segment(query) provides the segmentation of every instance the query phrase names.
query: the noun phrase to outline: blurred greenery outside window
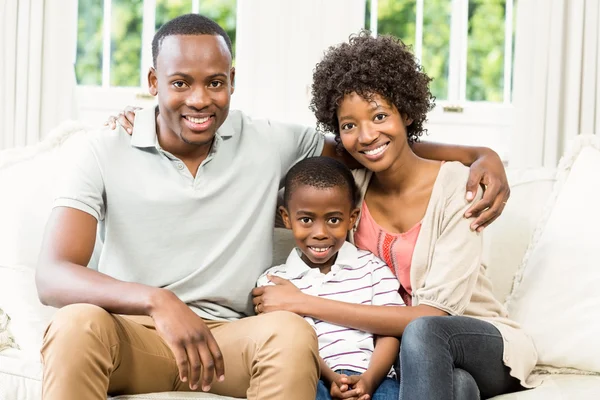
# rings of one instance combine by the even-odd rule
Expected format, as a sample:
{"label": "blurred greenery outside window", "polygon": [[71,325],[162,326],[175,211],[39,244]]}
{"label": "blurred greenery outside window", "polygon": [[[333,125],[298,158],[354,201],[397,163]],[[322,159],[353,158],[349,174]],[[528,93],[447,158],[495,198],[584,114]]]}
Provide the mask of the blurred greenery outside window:
{"label": "blurred greenery outside window", "polygon": [[[432,78],[431,91],[438,100],[465,101],[481,101],[511,103],[512,63],[514,51],[514,12],[508,17],[513,19],[506,24],[506,9],[514,10],[517,0],[421,0],[422,10],[422,33],[420,62],[424,71]],[[376,6],[377,34],[389,34],[401,39],[416,51],[417,29],[417,0],[376,0],[367,0],[365,27],[372,31],[371,24],[372,4]],[[454,79],[459,80],[459,76],[450,76],[451,40],[463,41],[466,38],[466,51],[460,48],[459,63],[467,68],[464,72],[462,98],[449,98],[450,81]],[[453,17],[462,17],[453,15],[453,3],[458,2],[463,5],[467,2],[468,7],[466,25],[461,26],[461,34],[453,37],[451,31]],[[508,61],[510,70],[505,73],[506,46],[510,52]],[[511,41],[506,45],[505,32],[507,27],[512,27],[510,33]],[[509,85],[505,91],[505,84]]]}
{"label": "blurred greenery outside window", "polygon": [[78,0],[78,29],[76,71],[78,85],[121,87],[141,87],[140,77],[148,71],[141,71],[142,55],[143,47],[150,47],[152,43],[143,43],[144,6],[145,1],[149,2],[146,6],[154,5],[155,9],[154,27],[156,31],[166,22],[182,14],[197,12],[214,20],[222,26],[231,38],[235,55],[236,13],[236,0],[110,0],[110,74],[107,80],[103,78],[105,0]]}

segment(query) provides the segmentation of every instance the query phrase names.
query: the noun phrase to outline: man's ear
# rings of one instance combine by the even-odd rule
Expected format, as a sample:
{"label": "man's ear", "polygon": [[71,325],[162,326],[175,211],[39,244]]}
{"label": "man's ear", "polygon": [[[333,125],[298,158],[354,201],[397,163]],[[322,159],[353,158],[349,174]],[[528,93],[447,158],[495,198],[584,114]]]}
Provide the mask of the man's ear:
{"label": "man's ear", "polygon": [[235,90],[235,67],[232,67],[230,71],[230,85],[231,89],[230,90],[230,94],[233,94]]}
{"label": "man's ear", "polygon": [[157,84],[158,86],[156,71],[154,67],[150,67],[148,74],[148,81],[149,93],[153,96],[157,96],[158,92]]}
{"label": "man's ear", "polygon": [[359,208],[355,208],[355,209],[351,211],[350,218],[350,229],[353,229],[359,216],[360,212]]}
{"label": "man's ear", "polygon": [[287,229],[291,229],[291,223],[289,214],[287,210],[284,206],[280,206],[279,209],[280,215],[281,213],[282,219],[284,224]]}

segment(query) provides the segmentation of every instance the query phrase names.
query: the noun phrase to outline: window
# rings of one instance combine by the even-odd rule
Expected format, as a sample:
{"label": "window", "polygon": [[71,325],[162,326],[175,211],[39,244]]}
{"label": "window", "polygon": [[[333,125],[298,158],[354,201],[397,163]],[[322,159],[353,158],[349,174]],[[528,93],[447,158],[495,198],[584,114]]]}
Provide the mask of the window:
{"label": "window", "polygon": [[166,22],[180,15],[192,12],[206,15],[220,24],[227,32],[231,38],[235,49],[236,16],[236,0],[79,0],[78,9],[78,34],[76,72],[78,85],[109,87],[144,87],[148,68],[152,65],[151,42],[157,29]]}
{"label": "window", "polygon": [[407,44],[411,45],[416,56],[420,60],[425,72],[434,79],[431,85],[432,94],[439,100],[460,101],[485,101],[499,103],[511,103],[512,62],[513,54],[513,0],[368,0],[365,26],[375,34],[390,34],[400,38]]}
{"label": "window", "polygon": [[433,80],[430,87],[436,99],[436,108],[429,116],[428,130],[434,140],[493,147],[507,162],[510,131],[514,117],[512,103],[512,71],[514,48],[514,9],[516,0],[367,0],[365,27],[375,34],[389,34],[398,37],[411,46],[423,69]]}

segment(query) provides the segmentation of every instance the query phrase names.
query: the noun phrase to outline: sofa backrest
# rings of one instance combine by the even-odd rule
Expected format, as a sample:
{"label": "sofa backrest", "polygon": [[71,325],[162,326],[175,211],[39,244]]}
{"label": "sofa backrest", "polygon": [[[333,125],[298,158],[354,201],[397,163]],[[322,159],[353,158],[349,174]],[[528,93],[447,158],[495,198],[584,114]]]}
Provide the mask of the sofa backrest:
{"label": "sofa backrest", "polygon": [[511,291],[514,276],[521,263],[532,236],[552,191],[555,181],[556,169],[541,169],[520,170],[507,170],[511,191],[511,196],[501,216],[483,231],[484,243],[483,263],[487,266],[487,271],[494,285],[494,294],[499,301],[504,302]]}
{"label": "sofa backrest", "polygon": [[[74,134],[81,134],[84,130],[82,125],[67,123],[57,128],[45,142],[33,148],[0,152],[0,187],[2,191],[0,198],[0,265],[10,266],[15,265],[25,266],[33,269],[36,263],[46,222],[54,196],[53,190],[58,177],[60,161],[60,147],[65,140]],[[484,262],[494,283],[495,295],[503,302],[511,287],[513,276],[520,263],[534,228],[541,214],[545,200],[551,191],[554,181],[554,171],[549,169],[536,169],[525,171],[509,171],[509,180],[511,184],[511,197],[501,217],[484,231]],[[274,263],[283,263],[293,246],[293,239],[289,231],[282,229],[275,229]]]}

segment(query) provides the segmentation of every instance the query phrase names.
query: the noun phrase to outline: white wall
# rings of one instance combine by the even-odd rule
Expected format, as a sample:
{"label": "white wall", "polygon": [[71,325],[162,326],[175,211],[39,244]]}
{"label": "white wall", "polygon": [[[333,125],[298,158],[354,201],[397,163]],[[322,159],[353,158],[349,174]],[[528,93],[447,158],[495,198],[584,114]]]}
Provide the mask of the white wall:
{"label": "white wall", "polygon": [[296,1],[262,0],[245,1],[241,0],[238,4],[238,11],[236,70],[236,92],[233,99],[233,106],[243,110],[251,115],[287,121],[315,125],[315,120],[308,108],[313,67],[322,57],[324,51],[331,45],[346,41],[350,34],[358,32],[363,26],[365,15],[365,0],[308,0]]}

